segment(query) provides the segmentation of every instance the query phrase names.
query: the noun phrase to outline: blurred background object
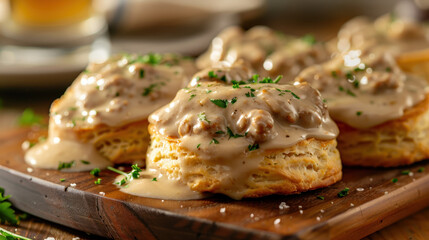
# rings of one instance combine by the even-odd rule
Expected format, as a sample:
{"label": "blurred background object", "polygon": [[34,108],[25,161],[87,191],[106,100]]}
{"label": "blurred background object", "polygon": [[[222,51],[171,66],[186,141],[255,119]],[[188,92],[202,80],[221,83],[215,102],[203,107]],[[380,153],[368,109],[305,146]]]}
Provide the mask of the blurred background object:
{"label": "blurred background object", "polygon": [[232,25],[240,25],[247,28],[257,25],[265,25],[288,34],[297,35],[313,34],[318,39],[326,41],[333,37],[344,22],[358,15],[366,15],[374,18],[394,10],[403,16],[418,19],[425,19],[428,15],[429,0],[370,0],[354,1],[332,0],[321,1],[315,0],[290,1],[276,0],[221,0],[215,1],[207,0],[35,0],[0,0],[0,87],[65,87],[83,70],[89,61],[103,61],[111,54],[127,52],[137,53],[160,52],[177,52],[185,55],[196,56],[204,51],[209,46],[211,39],[223,29]]}

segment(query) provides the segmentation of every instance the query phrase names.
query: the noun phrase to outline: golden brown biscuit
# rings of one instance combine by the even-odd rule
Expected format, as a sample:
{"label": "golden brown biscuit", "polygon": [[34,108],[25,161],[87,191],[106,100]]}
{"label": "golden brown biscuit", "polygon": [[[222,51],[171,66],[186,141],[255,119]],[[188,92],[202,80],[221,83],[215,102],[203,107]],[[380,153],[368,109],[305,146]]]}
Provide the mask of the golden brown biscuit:
{"label": "golden brown biscuit", "polygon": [[180,90],[172,102],[149,116],[151,141],[147,157],[147,170],[158,174],[160,179],[164,178],[187,185],[193,191],[225,194],[235,199],[246,197],[259,197],[271,194],[292,194],[330,185],[341,179],[341,163],[336,145],[337,127],[328,116],[326,107],[318,92],[305,83],[294,85],[280,85],[272,83],[258,83],[237,85],[233,86],[210,82],[203,82],[199,85]]}
{"label": "golden brown biscuit", "polygon": [[[295,145],[278,151],[273,151],[264,153],[263,161],[254,169],[245,181],[245,188],[238,191],[235,186],[222,184],[221,180],[224,174],[220,168],[212,167],[208,166],[203,159],[198,156],[198,152],[185,149],[180,147],[180,141],[163,137],[151,128],[151,144],[148,151],[147,164],[152,168],[158,169],[160,173],[172,178],[179,178],[187,184],[191,190],[201,192],[221,193],[232,197],[237,196],[237,198],[245,197],[260,197],[275,194],[290,194],[299,193],[314,189],[325,187],[333,184],[341,180],[342,174],[341,161],[338,150],[336,148],[336,140],[321,141],[313,138],[302,141]],[[191,170],[189,171],[180,171],[183,166]]]}
{"label": "golden brown biscuit", "polygon": [[[86,70],[79,76],[67,90],[64,95],[53,103],[50,110],[49,133],[47,141],[27,151],[26,159],[29,164],[39,167],[56,168],[62,169],[65,165],[71,171],[76,171],[90,169],[94,167],[104,167],[109,164],[138,163],[143,166],[149,141],[148,126],[148,117],[152,112],[166,104],[173,98],[178,90],[186,86],[189,80],[196,70],[193,61],[171,54],[163,54],[130,55],[126,54],[112,57],[105,62],[90,64]],[[73,154],[66,154],[66,152],[73,152]],[[55,153],[61,157],[54,157]],[[42,159],[50,159],[48,162]]]}
{"label": "golden brown biscuit", "polygon": [[390,167],[410,164],[424,159],[429,158],[429,95],[426,95],[426,99],[412,108],[405,111],[404,115],[398,119],[392,120],[371,128],[365,129],[359,129],[353,128],[341,122],[337,122],[340,132],[338,139],[338,148],[340,151],[342,160],[345,165],[350,165],[380,167]]}

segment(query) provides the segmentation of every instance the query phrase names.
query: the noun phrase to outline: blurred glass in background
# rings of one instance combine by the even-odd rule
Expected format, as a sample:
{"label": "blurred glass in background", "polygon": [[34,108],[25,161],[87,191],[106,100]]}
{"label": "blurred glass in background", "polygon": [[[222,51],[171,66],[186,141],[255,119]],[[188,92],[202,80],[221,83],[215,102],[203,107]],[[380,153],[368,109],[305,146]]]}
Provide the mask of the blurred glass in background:
{"label": "blurred glass in background", "polygon": [[314,34],[319,40],[328,40],[333,37],[344,22],[356,16],[363,15],[376,17],[394,10],[405,16],[417,19],[423,19],[427,17],[428,0],[364,0],[358,1],[336,0],[304,0],[296,1],[274,0],[160,0],[0,0],[0,87],[44,87],[67,86],[85,67],[89,61],[101,61],[107,58],[110,54],[126,52],[140,53],[155,52],[175,52],[193,56],[200,54],[209,46],[211,39],[223,29],[232,25],[240,25],[247,28],[257,25],[266,25],[287,34],[302,35],[309,33]]}

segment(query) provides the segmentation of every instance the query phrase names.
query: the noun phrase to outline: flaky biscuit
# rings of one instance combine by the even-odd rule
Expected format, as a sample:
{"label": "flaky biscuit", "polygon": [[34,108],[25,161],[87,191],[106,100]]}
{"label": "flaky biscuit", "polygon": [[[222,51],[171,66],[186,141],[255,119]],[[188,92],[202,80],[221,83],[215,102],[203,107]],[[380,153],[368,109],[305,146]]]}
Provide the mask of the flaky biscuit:
{"label": "flaky biscuit", "polygon": [[429,94],[427,94],[425,99],[413,107],[407,110],[401,118],[389,121],[378,126],[367,129],[359,129],[353,128],[341,122],[337,122],[340,132],[338,139],[338,148],[340,152],[343,163],[346,165],[369,166],[374,167],[390,167],[410,164],[429,158]]}
{"label": "flaky biscuit", "polygon": [[112,127],[102,124],[90,129],[77,129],[75,132],[80,141],[92,144],[101,155],[115,164],[132,163],[139,163],[141,166],[144,165],[144,161],[150,138],[147,128],[148,127],[148,123],[147,119],[142,120],[117,127]]}
{"label": "flaky biscuit", "polygon": [[[341,162],[338,150],[336,148],[336,140],[327,140],[325,141],[312,138],[302,141],[288,148],[276,151],[265,152],[264,158],[257,169],[253,170],[246,181],[246,189],[239,189],[244,192],[242,197],[260,197],[273,194],[293,194],[328,186],[340,180],[342,176],[341,168]],[[206,163],[204,159],[199,158],[197,151],[190,151],[179,146],[180,140],[164,137],[155,131],[150,124],[149,129],[151,136],[151,144],[148,150],[147,164],[149,168],[155,168],[162,174],[170,179],[178,179],[189,186],[191,190],[200,192],[219,193],[225,194],[233,197],[238,191],[234,186],[224,187],[220,184],[221,178],[225,177],[221,168]],[[183,165],[191,171],[182,171]]]}

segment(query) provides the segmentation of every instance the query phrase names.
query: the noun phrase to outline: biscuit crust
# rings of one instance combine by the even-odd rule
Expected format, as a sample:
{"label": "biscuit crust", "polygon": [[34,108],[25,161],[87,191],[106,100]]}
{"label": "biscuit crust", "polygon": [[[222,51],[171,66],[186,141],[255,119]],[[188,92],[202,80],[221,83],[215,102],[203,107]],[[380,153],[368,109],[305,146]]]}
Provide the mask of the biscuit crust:
{"label": "biscuit crust", "polygon": [[118,127],[112,127],[102,124],[90,129],[79,129],[74,132],[81,141],[88,143],[92,143],[96,150],[103,156],[115,164],[127,164],[137,163],[141,166],[144,166],[146,154],[150,139],[148,131],[148,122],[146,119],[140,121],[134,122]]}
{"label": "biscuit crust", "polygon": [[385,167],[390,167],[406,165],[429,158],[429,93],[424,100],[410,109],[406,110],[402,117],[368,129],[355,129],[341,122],[337,122],[340,132],[337,141],[342,160],[345,165],[358,166]]}
{"label": "biscuit crust", "polygon": [[[339,153],[336,147],[336,140],[331,140],[323,141],[312,138],[304,140],[293,146],[278,151],[263,152],[264,156],[258,167],[250,172],[247,179],[245,179],[245,188],[240,190],[246,198],[260,197],[273,194],[294,194],[331,185],[340,180],[342,176],[342,167]],[[148,151],[147,162],[148,167],[156,169],[162,174],[167,176],[172,179],[177,179],[187,184],[191,190],[200,192],[221,193],[232,197],[238,190],[233,186],[222,184],[221,180],[228,176],[222,171],[222,167],[218,165],[209,165],[205,160],[200,158],[197,151],[190,151],[179,146],[180,140],[164,137],[153,131],[153,128],[149,127],[151,134],[151,144]]]}

